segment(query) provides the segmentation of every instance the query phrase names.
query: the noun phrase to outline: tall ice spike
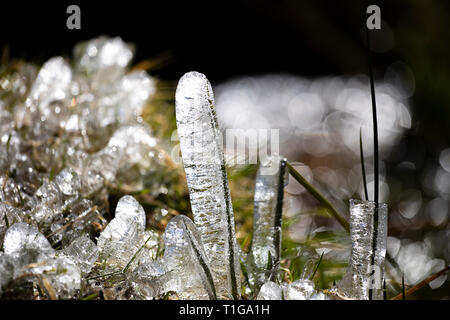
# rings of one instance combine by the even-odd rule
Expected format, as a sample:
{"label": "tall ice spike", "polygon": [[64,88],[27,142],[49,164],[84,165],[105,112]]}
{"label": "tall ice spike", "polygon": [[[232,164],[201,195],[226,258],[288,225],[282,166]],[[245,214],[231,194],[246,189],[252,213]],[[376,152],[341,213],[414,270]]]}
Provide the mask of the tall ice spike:
{"label": "tall ice spike", "polygon": [[276,281],[280,261],[281,241],[281,232],[282,210],[284,183],[286,163],[286,159],[274,154],[261,163],[257,172],[254,199],[254,215],[252,245],[248,258],[249,268],[249,280],[254,289],[255,296],[257,295],[260,287],[269,280]]}
{"label": "tall ice spike", "polygon": [[186,175],[194,221],[200,233],[210,264],[217,291],[218,298],[231,298],[238,299],[240,295],[240,268],[235,233],[234,218],[222,146],[221,134],[218,125],[214,105],[214,98],[210,83],[203,74],[195,72],[189,72],[180,79],[176,92],[176,118],[181,151]]}

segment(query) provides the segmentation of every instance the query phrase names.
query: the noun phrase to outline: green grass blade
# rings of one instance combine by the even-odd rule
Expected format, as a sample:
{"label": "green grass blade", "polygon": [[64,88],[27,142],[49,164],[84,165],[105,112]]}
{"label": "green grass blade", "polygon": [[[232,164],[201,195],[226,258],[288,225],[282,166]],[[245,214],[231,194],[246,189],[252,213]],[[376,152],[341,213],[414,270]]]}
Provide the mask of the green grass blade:
{"label": "green grass blade", "polygon": [[317,263],[312,275],[311,275],[310,279],[311,281],[314,277],[321,263],[323,258],[324,253],[323,251]]}
{"label": "green grass blade", "polygon": [[288,168],[290,173],[294,178],[297,181],[327,209],[331,216],[335,218],[344,229],[349,233],[350,227],[349,229],[349,224],[338,212],[328,200],[316,189],[309,183],[307,181],[297,170],[296,171],[288,161],[286,164]]}
{"label": "green grass blade", "polygon": [[194,239],[194,237],[186,225],[184,221],[182,221],[183,226],[188,239],[191,246],[197,259],[205,274],[208,284],[209,285],[204,287],[207,291],[210,299],[213,300],[217,300],[216,288],[215,287],[213,279],[212,274],[206,262],[203,257],[202,253],[202,249],[199,248],[197,243]]}

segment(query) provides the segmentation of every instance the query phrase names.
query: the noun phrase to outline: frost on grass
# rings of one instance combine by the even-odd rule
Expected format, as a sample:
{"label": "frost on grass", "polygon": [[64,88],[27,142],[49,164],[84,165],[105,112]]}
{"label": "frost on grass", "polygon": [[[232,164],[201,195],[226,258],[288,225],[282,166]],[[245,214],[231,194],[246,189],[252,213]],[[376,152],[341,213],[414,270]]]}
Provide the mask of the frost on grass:
{"label": "frost on grass", "polygon": [[300,279],[290,283],[283,282],[280,284],[270,281],[266,282],[261,288],[256,299],[259,300],[324,300],[328,299],[324,294],[316,290],[313,282],[309,280],[304,279]]}
{"label": "frost on grass", "polygon": [[[349,265],[343,278],[337,285],[335,293],[342,298],[349,299],[365,300],[369,299],[369,289],[373,287],[373,292],[372,299],[383,299],[382,285],[384,276],[384,266],[386,253],[387,223],[387,208],[386,204],[380,204],[377,209],[374,202],[368,201],[350,200],[350,233],[352,246],[351,249]],[[376,236],[377,236],[374,257],[373,256],[375,272],[372,277],[372,264],[374,225],[374,211],[378,210],[378,226]]]}
{"label": "frost on grass", "polygon": [[177,216],[172,219],[167,226],[164,235],[164,243],[165,247],[164,258],[165,267],[172,273],[174,287],[171,289],[178,292],[181,298],[192,299],[216,299],[216,293],[214,284],[207,257],[199,234],[193,222],[185,216]]}
{"label": "frost on grass", "polygon": [[251,249],[247,257],[248,261],[249,281],[253,287],[253,291],[257,294],[260,288],[266,281],[278,279],[278,272],[280,260],[281,244],[281,223],[282,219],[283,191],[285,177],[286,159],[276,155],[268,158],[265,162],[261,163],[257,173],[254,198],[253,235]]}
{"label": "frost on grass", "polygon": [[219,298],[238,298],[240,294],[240,266],[235,234],[234,218],[219,129],[214,108],[214,99],[211,86],[205,75],[195,72],[191,72],[184,75],[179,81],[176,92],[176,118],[181,151],[185,170],[195,224],[199,231],[209,260],[213,277]]}
{"label": "frost on grass", "polygon": [[[81,281],[80,270],[74,261],[64,255],[58,256],[46,238],[36,228],[25,223],[16,223],[8,229],[3,242],[4,251],[0,258],[0,271],[2,272],[1,289],[7,297],[11,294],[11,298],[31,298],[37,284],[45,291],[47,296],[52,299],[61,298],[71,298],[80,288]],[[10,291],[10,287],[21,283],[22,292]]]}
{"label": "frost on grass", "polygon": [[[84,278],[99,275],[99,266],[105,261],[97,257],[99,250],[94,242],[107,225],[108,198],[112,189],[124,193],[150,189],[153,197],[167,191],[167,162],[150,128],[142,120],[141,115],[145,102],[155,94],[155,81],[144,71],[128,72],[128,66],[133,56],[133,49],[119,38],[101,37],[78,45],[74,50],[75,62],[70,63],[61,57],[50,58],[39,70],[27,63],[0,66],[0,182],[0,250],[1,260],[0,275],[2,287],[6,286],[5,297],[44,298],[79,297],[81,291],[91,286]],[[22,246],[23,255],[11,254],[11,239],[18,231],[23,242],[35,234],[43,250],[27,245]],[[158,235],[142,226],[141,218],[138,241],[131,246],[139,248],[146,241],[146,247],[156,244]],[[111,269],[123,268],[129,256],[123,256]],[[142,257],[154,256],[154,249],[139,251]],[[139,259],[135,258],[127,270],[132,270]],[[30,287],[19,294],[18,289]],[[102,245],[102,252],[107,251],[106,245]],[[18,229],[30,228],[27,232]],[[48,246],[55,249],[45,251]],[[82,278],[80,290],[80,271]]]}

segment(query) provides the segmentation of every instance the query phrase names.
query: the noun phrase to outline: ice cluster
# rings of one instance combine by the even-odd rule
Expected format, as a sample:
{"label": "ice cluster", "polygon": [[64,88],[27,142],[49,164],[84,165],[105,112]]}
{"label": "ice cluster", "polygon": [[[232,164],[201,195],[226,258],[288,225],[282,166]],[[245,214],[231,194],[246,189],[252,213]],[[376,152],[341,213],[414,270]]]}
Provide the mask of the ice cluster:
{"label": "ice cluster", "polygon": [[[4,65],[0,70],[0,224],[1,286],[7,297],[14,297],[19,282],[31,282],[29,294],[38,294],[37,287],[47,289],[45,296],[52,298],[74,297],[80,295],[80,276],[90,273],[99,252],[104,262],[108,249],[104,243],[115,224],[106,225],[110,217],[108,199],[111,191],[122,193],[149,189],[153,196],[167,191],[167,181],[162,178],[168,170],[165,156],[150,128],[141,117],[143,107],[156,91],[156,82],[144,71],[129,71],[128,66],[133,56],[133,48],[118,38],[100,37],[76,46],[74,50],[74,61],[71,66],[63,57],[50,58],[38,71],[33,65],[24,63]],[[124,241],[122,249],[126,254],[141,242]],[[116,225],[129,222],[118,217],[127,216],[119,205],[118,216],[113,221]],[[145,214],[142,209],[139,222],[140,230],[145,228]],[[129,256],[114,255],[124,263]],[[145,232],[138,237],[151,236]],[[97,246],[94,241],[100,235]]]}

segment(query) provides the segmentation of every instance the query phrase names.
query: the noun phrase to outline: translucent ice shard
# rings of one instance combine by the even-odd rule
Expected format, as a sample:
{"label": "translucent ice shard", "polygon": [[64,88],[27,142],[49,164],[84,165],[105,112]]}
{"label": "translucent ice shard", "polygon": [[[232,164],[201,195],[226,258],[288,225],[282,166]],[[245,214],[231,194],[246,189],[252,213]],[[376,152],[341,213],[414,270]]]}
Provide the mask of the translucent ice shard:
{"label": "translucent ice shard", "polygon": [[378,205],[378,222],[378,226],[376,236],[376,245],[373,259],[374,261],[374,271],[372,282],[371,282],[373,290],[372,297],[373,300],[383,300],[383,289],[382,289],[384,278],[385,260],[386,256],[387,240],[387,227],[388,209],[387,204],[383,203]]}
{"label": "translucent ice shard", "polygon": [[129,262],[140,247],[143,232],[145,228],[146,219],[144,210],[140,204],[131,196],[124,196],[119,201],[115,212],[115,216],[100,235],[97,244],[100,252],[99,254],[106,264],[123,269]]}
{"label": "translucent ice shard", "polygon": [[286,164],[286,159],[276,156],[272,156],[265,161],[261,163],[257,175],[256,180],[254,200],[254,210],[253,235],[251,249],[248,254],[249,264],[249,280],[254,289],[256,296],[260,287],[269,280],[277,280],[280,257],[281,245],[281,229],[284,181]]}
{"label": "translucent ice shard", "polygon": [[51,299],[59,298],[60,299],[64,299],[73,298],[80,288],[81,280],[80,270],[74,261],[64,256],[61,256],[48,261],[43,265],[34,267],[30,265],[27,271],[35,274],[40,275],[40,282]]}
{"label": "translucent ice shard", "polygon": [[125,69],[131,60],[133,55],[132,48],[121,40],[119,37],[113,38],[100,37],[84,43],[81,43],[76,46],[74,50],[75,59],[79,62],[77,68],[80,73],[89,76],[94,87],[98,87],[102,83],[109,83],[116,80],[125,73]]}
{"label": "translucent ice shard", "polygon": [[72,73],[69,66],[62,57],[55,57],[46,62],[42,67],[33,85],[28,99],[27,100],[27,105],[31,107],[33,111],[36,106],[43,116],[44,117],[50,117],[52,113],[50,107],[51,102],[61,100],[67,98],[72,77]]}
{"label": "translucent ice shard", "polygon": [[123,77],[116,83],[108,88],[99,99],[96,110],[96,116],[102,128],[114,123],[126,124],[131,122],[141,115],[144,104],[155,91],[155,84],[145,71],[140,71],[138,72],[133,72]]}
{"label": "translucent ice shard", "polygon": [[24,215],[26,214],[22,212],[22,210],[16,208],[5,203],[0,202],[0,248],[2,247],[3,239],[6,232],[9,227],[10,226],[18,222],[22,222]]}
{"label": "translucent ice shard", "polygon": [[167,269],[173,271],[173,276],[178,279],[175,289],[181,297],[188,299],[202,299],[206,298],[213,299],[217,299],[214,283],[207,259],[199,233],[194,224],[188,217],[180,215],[171,219],[165,230],[164,237],[165,250],[164,253],[164,261]]}
{"label": "translucent ice shard", "polygon": [[148,155],[156,145],[157,141],[153,136],[149,128],[143,125],[131,125],[127,126],[123,126],[116,131],[108,142],[108,147],[112,148],[115,147],[120,151],[120,160],[118,164],[120,168],[127,169],[137,164],[144,166],[148,165],[151,160]]}
{"label": "translucent ice shard", "polygon": [[2,292],[4,287],[13,279],[14,275],[14,264],[11,257],[7,255],[0,251],[0,295]]}
{"label": "translucent ice shard", "polygon": [[174,270],[167,270],[167,269],[162,260],[155,260],[153,261],[139,264],[130,277],[131,284],[134,292],[134,298],[148,300],[157,298],[161,295],[175,288],[176,290],[176,283],[174,283]]}
{"label": "translucent ice shard", "polygon": [[363,300],[367,300],[368,296],[370,268],[372,253],[373,217],[375,206],[375,202],[354,200],[350,200],[350,233],[352,246],[351,249],[349,265],[343,279],[337,284],[338,294],[344,298]]}
{"label": "translucent ice shard", "polygon": [[70,168],[65,168],[55,177],[54,182],[65,197],[75,197],[79,194],[81,187],[79,178],[76,172]]}
{"label": "translucent ice shard", "polygon": [[82,273],[89,273],[98,257],[98,249],[96,245],[92,241],[87,234],[85,234],[77,238],[73,241],[67,247],[63,249],[63,253],[73,261],[74,261]]}
{"label": "translucent ice shard", "polygon": [[305,280],[301,279],[302,280],[297,280],[289,284],[286,289],[285,295],[285,299],[288,300],[308,300],[315,292],[314,286],[313,282],[309,280]]}
{"label": "translucent ice shard", "polygon": [[31,263],[37,262],[54,257],[55,252],[46,238],[34,227],[25,223],[16,223],[9,228],[6,233],[3,244],[4,250],[4,254],[8,255],[15,260],[16,267],[21,267]]}
{"label": "translucent ice shard", "polygon": [[282,300],[282,289],[277,283],[270,281],[268,281],[262,285],[259,292],[257,297],[256,300]]}
{"label": "translucent ice shard", "polygon": [[200,233],[210,263],[211,269],[219,298],[240,298],[240,267],[235,235],[234,219],[222,147],[222,140],[215,113],[213,92],[210,83],[204,75],[196,72],[189,72],[180,79],[176,92],[176,118],[181,150],[195,223]]}

